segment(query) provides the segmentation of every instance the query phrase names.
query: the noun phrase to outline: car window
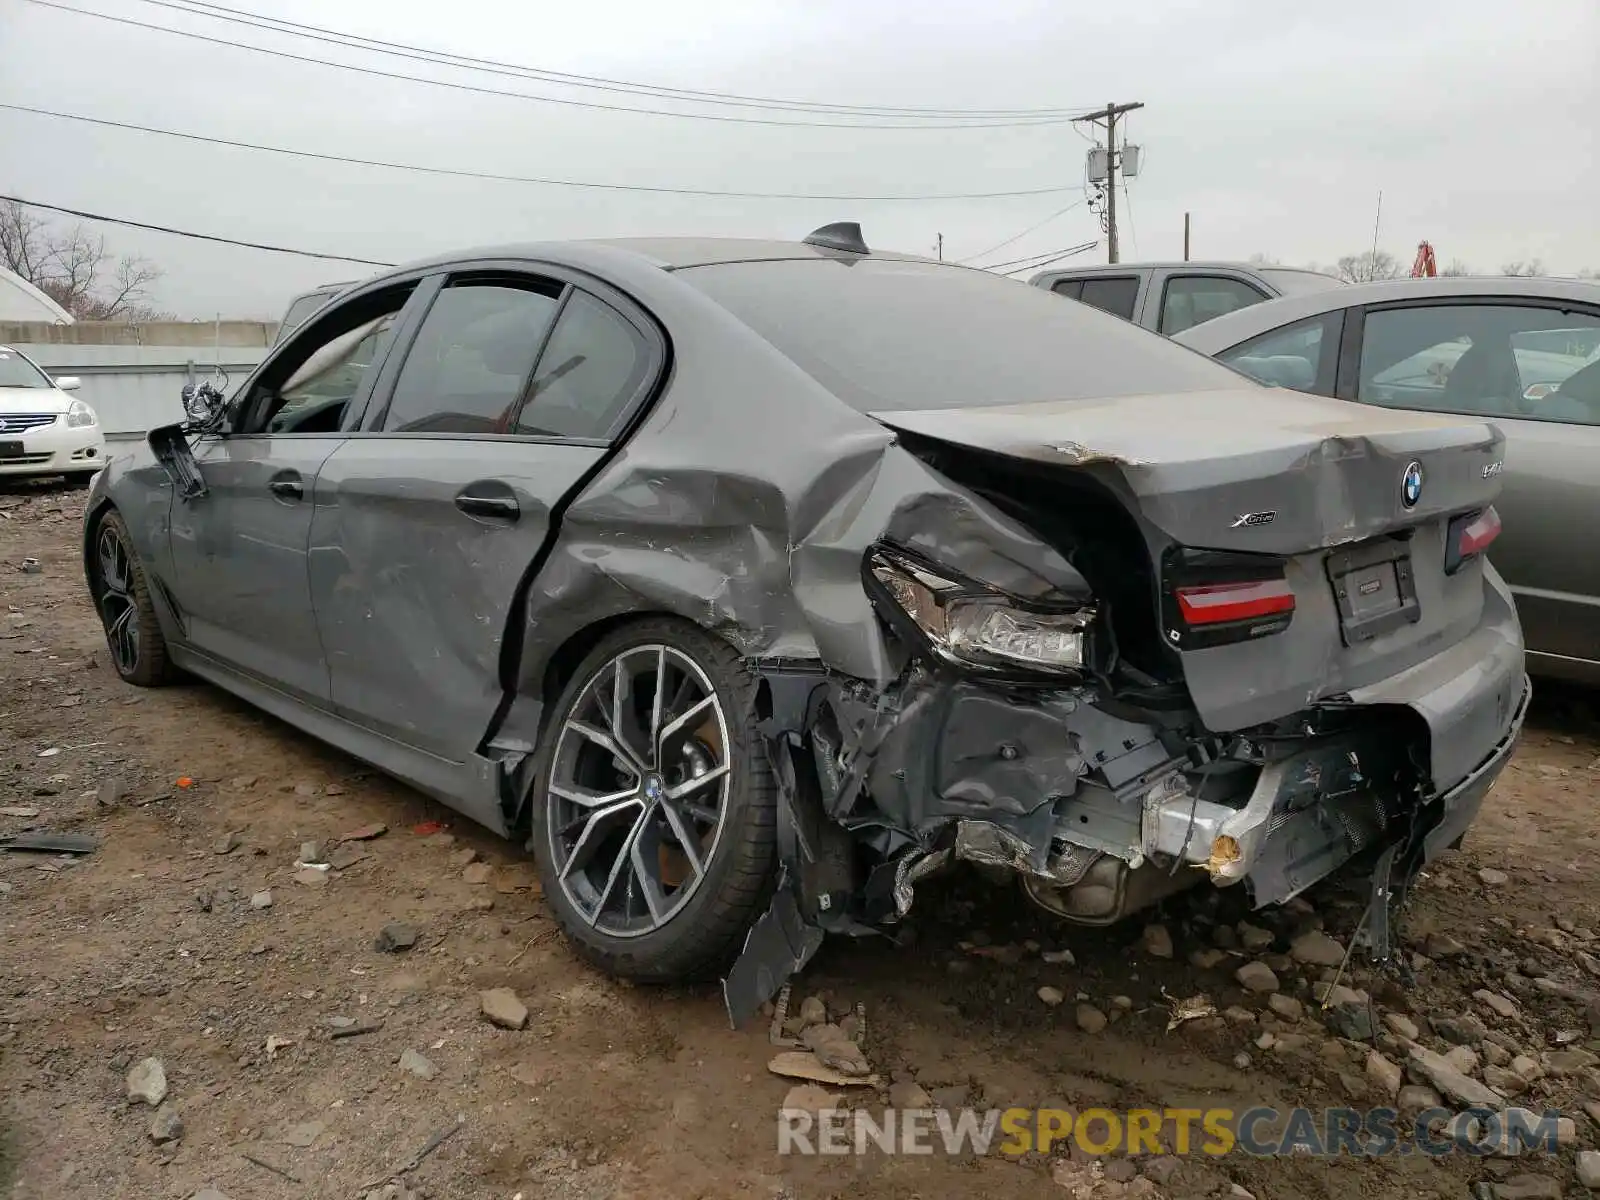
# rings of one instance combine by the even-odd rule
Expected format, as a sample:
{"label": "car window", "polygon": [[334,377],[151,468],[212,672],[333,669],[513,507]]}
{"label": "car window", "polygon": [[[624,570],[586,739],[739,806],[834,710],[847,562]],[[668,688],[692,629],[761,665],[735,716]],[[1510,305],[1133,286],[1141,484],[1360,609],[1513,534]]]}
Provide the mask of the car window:
{"label": "car window", "polygon": [[1454,303],[1369,311],[1365,316],[1356,399],[1385,406],[1600,425],[1600,316],[1556,308],[1511,304]]}
{"label": "car window", "polygon": [[1160,332],[1170,335],[1216,317],[1256,304],[1267,298],[1260,290],[1240,280],[1220,276],[1182,275],[1169,277],[1165,285],[1158,328]]}
{"label": "car window", "polygon": [[632,324],[608,306],[584,292],[575,290],[569,297],[541,358],[526,400],[513,426],[519,434],[579,438],[605,438],[611,435],[644,381],[650,362],[647,342]]}
{"label": "car window", "polygon": [[281,321],[277,339],[281,341],[315,311],[328,301],[334,293],[320,292],[300,297],[292,302]]}
{"label": "car window", "polygon": [[1283,326],[1241,343],[1217,355],[1219,360],[1266,384],[1299,390],[1331,394],[1342,312],[1335,311]]}
{"label": "car window", "polygon": [[1074,299],[1080,299],[1083,288],[1083,279],[1063,279],[1058,281],[1053,285],[1051,290],[1057,294]]}
{"label": "car window", "polygon": [[252,385],[241,414],[240,433],[330,432],[340,429],[347,406],[358,395],[382,361],[392,339],[394,326],[415,284],[408,284],[359,298],[337,308],[294,333],[268,367]]}
{"label": "car window", "polygon": [[990,273],[950,264],[870,258],[818,259],[728,263],[678,269],[673,277],[704,292],[847,404],[865,412],[902,411],[1237,389],[1250,383],[1243,375],[1148,329]]}
{"label": "car window", "polygon": [[433,302],[401,369],[382,426],[386,431],[473,434],[507,434],[560,301],[561,286],[551,281],[464,281],[444,288]]}
{"label": "car window", "polygon": [[1085,279],[1079,299],[1083,302],[1128,320],[1132,320],[1139,287],[1139,279],[1135,276],[1118,276],[1114,277],[1098,277]]}
{"label": "car window", "polygon": [[23,388],[46,389],[52,387],[52,382],[27,359],[18,352],[5,348],[0,348],[0,388]]}

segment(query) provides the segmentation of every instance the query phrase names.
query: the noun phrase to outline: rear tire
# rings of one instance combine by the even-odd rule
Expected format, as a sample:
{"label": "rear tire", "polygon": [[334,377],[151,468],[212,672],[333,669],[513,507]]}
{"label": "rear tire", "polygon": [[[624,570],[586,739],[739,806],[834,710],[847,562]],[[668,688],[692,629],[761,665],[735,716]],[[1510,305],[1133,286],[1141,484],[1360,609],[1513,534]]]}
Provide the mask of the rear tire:
{"label": "rear tire", "polygon": [[729,964],[772,893],[775,859],[776,786],[757,725],[758,682],[730,645],[685,621],[649,617],[606,636],[583,660],[555,703],[541,741],[531,807],[531,847],[547,901],[564,934],[580,956],[616,976],[647,982],[679,982],[702,978]]}
{"label": "rear tire", "polygon": [[92,592],[103,625],[114,668],[123,680],[142,687],[164,686],[177,678],[152,602],[145,573],[133,548],[130,533],[119,514],[111,510],[103,516],[95,528],[91,574]]}

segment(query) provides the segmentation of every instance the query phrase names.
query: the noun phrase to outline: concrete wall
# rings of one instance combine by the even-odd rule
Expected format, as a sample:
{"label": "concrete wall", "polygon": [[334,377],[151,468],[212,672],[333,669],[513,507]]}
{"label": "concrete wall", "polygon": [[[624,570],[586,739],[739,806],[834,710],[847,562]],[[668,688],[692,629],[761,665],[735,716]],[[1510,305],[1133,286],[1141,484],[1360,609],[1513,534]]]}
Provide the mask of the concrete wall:
{"label": "concrete wall", "polygon": [[181,390],[187,383],[210,378],[217,363],[229,378],[225,393],[242,381],[266,355],[277,327],[271,323],[228,321],[208,324],[168,322],[146,324],[90,323],[62,326],[39,323],[0,323],[0,343],[19,349],[52,376],[78,376],[82,386],[76,394],[94,407],[109,438],[141,436],[153,427],[182,420]]}

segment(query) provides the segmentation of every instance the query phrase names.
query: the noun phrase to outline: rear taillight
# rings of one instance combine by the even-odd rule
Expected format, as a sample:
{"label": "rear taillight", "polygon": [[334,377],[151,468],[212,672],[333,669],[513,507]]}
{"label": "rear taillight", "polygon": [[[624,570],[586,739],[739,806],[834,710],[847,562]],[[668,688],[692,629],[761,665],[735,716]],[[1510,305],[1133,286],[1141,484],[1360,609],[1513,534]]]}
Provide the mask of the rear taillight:
{"label": "rear taillight", "polygon": [[1247,641],[1283,631],[1292,621],[1296,605],[1295,593],[1286,576],[1284,560],[1276,556],[1213,551],[1172,550],[1163,563],[1162,614],[1165,638],[1174,649],[1192,650]]}
{"label": "rear taillight", "polygon": [[1200,585],[1179,588],[1175,591],[1180,614],[1190,627],[1251,620],[1293,612],[1295,605],[1294,593],[1286,580],[1264,580],[1255,582]]}
{"label": "rear taillight", "polygon": [[1452,574],[1466,563],[1484,552],[1501,532],[1502,522],[1495,507],[1491,506],[1479,512],[1458,517],[1451,521],[1448,529],[1445,568],[1446,574]]}

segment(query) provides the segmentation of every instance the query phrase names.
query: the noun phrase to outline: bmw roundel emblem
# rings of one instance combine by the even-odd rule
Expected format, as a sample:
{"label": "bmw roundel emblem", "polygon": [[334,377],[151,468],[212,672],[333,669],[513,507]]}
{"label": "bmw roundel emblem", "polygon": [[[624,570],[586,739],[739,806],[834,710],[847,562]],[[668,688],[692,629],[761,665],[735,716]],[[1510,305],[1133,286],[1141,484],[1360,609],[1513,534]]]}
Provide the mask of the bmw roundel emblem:
{"label": "bmw roundel emblem", "polygon": [[1420,500],[1422,494],[1424,477],[1421,464],[1415,460],[1408,464],[1403,473],[1401,485],[1401,498],[1403,506],[1407,509],[1414,508]]}

